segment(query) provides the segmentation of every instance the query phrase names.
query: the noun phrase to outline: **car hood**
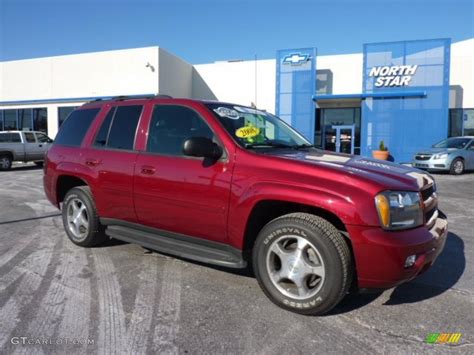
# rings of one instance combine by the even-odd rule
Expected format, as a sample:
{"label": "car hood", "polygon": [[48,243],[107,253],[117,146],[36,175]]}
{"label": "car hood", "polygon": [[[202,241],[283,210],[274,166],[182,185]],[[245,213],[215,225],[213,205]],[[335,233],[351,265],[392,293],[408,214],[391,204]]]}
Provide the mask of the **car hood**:
{"label": "car hood", "polygon": [[417,154],[421,155],[425,154],[426,155],[432,154],[449,153],[458,150],[457,148],[429,148],[427,149],[426,149],[417,153]]}
{"label": "car hood", "polygon": [[354,156],[315,149],[294,151],[278,150],[267,151],[266,154],[320,167],[324,169],[336,170],[345,173],[349,178],[358,179],[370,180],[377,183],[381,188],[388,189],[395,189],[416,191],[428,184],[434,183],[433,178],[427,173],[411,167],[385,161],[359,156]]}

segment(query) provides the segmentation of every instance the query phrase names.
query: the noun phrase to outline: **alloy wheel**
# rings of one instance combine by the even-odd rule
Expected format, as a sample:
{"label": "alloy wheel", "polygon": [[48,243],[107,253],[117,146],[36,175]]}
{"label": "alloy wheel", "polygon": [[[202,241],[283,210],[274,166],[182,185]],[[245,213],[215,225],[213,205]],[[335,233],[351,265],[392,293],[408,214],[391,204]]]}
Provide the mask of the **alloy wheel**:
{"label": "alloy wheel", "polygon": [[315,246],[305,238],[295,235],[285,235],[275,240],[269,248],[266,260],[267,270],[273,285],[283,294],[289,297],[300,300],[307,299],[315,295],[321,288],[325,279],[325,267],[321,255]]}
{"label": "alloy wheel", "polygon": [[89,217],[87,211],[86,205],[78,198],[73,198],[69,203],[67,207],[67,225],[70,231],[77,240],[81,240],[88,236],[89,228]]}

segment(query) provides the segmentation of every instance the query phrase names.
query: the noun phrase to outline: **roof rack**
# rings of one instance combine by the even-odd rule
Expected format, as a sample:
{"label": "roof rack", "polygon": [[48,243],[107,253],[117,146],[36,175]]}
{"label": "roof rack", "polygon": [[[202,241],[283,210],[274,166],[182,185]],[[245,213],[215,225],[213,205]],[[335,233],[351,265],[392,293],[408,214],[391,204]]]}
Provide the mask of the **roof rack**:
{"label": "roof rack", "polygon": [[159,94],[155,95],[123,95],[111,97],[104,97],[89,101],[89,103],[92,102],[96,102],[106,100],[120,101],[136,99],[145,99],[162,98],[166,98],[170,99],[173,98],[172,96],[163,94]]}
{"label": "roof rack", "polygon": [[173,97],[169,95],[160,94],[156,95],[127,95],[112,97],[112,100],[122,101],[126,100],[137,99],[143,99],[162,98],[171,98]]}

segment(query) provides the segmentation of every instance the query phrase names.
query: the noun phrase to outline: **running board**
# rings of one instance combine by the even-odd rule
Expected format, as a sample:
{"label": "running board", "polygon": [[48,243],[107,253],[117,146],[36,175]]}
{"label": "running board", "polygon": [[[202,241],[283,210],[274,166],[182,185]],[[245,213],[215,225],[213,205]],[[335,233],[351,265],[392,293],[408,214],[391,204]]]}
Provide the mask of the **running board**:
{"label": "running board", "polygon": [[187,259],[232,268],[245,268],[247,264],[240,251],[225,244],[210,241],[202,239],[159,230],[132,223],[106,218],[100,218],[101,223],[107,227],[105,233],[112,238],[140,245],[146,248]]}

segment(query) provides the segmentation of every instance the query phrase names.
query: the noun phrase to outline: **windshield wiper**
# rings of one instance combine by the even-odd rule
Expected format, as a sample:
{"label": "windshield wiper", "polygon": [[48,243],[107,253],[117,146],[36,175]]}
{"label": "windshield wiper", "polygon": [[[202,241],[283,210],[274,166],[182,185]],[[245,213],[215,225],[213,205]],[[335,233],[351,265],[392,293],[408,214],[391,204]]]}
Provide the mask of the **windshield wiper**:
{"label": "windshield wiper", "polygon": [[300,144],[302,145],[298,145],[292,146],[293,148],[299,150],[297,149],[313,148],[314,148],[314,145],[310,144]]}
{"label": "windshield wiper", "polygon": [[280,143],[268,141],[268,142],[255,143],[247,144],[246,143],[245,148],[268,147],[273,148],[294,148],[295,146],[282,143]]}

